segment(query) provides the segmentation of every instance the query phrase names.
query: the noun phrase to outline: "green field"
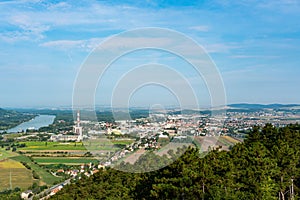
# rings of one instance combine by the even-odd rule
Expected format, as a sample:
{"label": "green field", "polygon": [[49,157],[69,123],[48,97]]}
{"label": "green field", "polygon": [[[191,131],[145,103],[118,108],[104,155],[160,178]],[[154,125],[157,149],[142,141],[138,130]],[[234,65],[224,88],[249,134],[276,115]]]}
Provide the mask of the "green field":
{"label": "green field", "polygon": [[86,148],[89,151],[100,150],[104,150],[113,151],[118,150],[121,148],[117,146],[120,145],[128,145],[133,143],[135,141],[132,139],[114,140],[110,140],[106,138],[99,138],[91,140],[85,141],[84,140],[84,144]]}
{"label": "green field", "polygon": [[19,144],[25,143],[27,147],[21,148],[18,150],[25,151],[43,151],[47,150],[51,151],[55,150],[60,151],[65,151],[80,150],[84,151],[88,149],[89,150],[115,150],[119,148],[113,145],[127,145],[133,143],[134,140],[127,139],[125,140],[118,140],[96,139],[98,140],[94,140],[83,142],[85,143],[79,142],[44,142],[36,141],[22,142]]}
{"label": "green field", "polygon": [[128,139],[124,140],[112,140],[111,142],[114,144],[128,145],[133,143],[135,140],[131,139]]}
{"label": "green field", "polygon": [[87,150],[81,142],[60,142],[46,142],[34,141],[30,141],[28,142],[21,142],[21,144],[24,143],[26,144],[26,147],[19,149],[22,150],[28,151],[33,150]]}
{"label": "green field", "polygon": [[33,170],[40,176],[40,181],[41,179],[40,185],[46,184],[49,185],[53,185],[56,181],[60,181],[60,178],[54,176],[38,165],[32,162],[28,157],[23,155],[18,155],[20,156],[12,157],[12,159],[13,159],[20,162],[24,162],[28,164],[31,168]]}
{"label": "green field", "polygon": [[[12,186],[15,187],[17,186],[25,189],[29,187],[33,182],[38,181],[39,185],[52,185],[57,182],[61,181],[61,178],[54,176],[45,169],[43,165],[55,164],[78,165],[86,163],[94,162],[94,163],[99,161],[92,157],[82,157],[78,156],[74,157],[76,153],[84,155],[88,151],[92,149],[99,150],[106,150],[109,152],[120,149],[120,146],[130,144],[134,141],[130,139],[114,140],[101,139],[96,143],[87,141],[84,144],[80,142],[47,142],[37,141],[19,142],[25,144],[26,146],[22,148],[18,148],[17,150],[23,152],[23,154],[19,154],[15,152],[0,149],[0,160],[6,161],[6,163],[1,164],[11,168],[13,165],[21,167],[25,167],[19,162],[25,162],[31,169],[22,168],[22,170],[13,170],[12,173],[8,172],[8,168],[5,170],[1,169],[0,177],[0,185],[1,185],[0,189],[6,189],[11,186],[7,178],[11,175],[12,181]],[[40,178],[38,180],[34,180],[32,176],[32,171],[35,171]],[[19,181],[21,180],[22,184],[17,185],[15,181],[17,181],[18,176],[20,177]],[[7,158],[13,159],[15,163],[7,162]],[[27,155],[37,155],[32,157],[33,161]],[[72,155],[72,157],[68,157],[68,155]],[[58,157],[63,155],[65,157]]]}
{"label": "green field", "polygon": [[93,158],[75,157],[34,157],[34,160],[40,164],[44,165],[47,164],[60,164],[79,165],[84,163],[97,162],[97,160]]}
{"label": "green field", "polygon": [[0,161],[5,159],[19,155],[18,153],[14,152],[13,152],[10,150],[5,150],[5,148],[0,148]]}

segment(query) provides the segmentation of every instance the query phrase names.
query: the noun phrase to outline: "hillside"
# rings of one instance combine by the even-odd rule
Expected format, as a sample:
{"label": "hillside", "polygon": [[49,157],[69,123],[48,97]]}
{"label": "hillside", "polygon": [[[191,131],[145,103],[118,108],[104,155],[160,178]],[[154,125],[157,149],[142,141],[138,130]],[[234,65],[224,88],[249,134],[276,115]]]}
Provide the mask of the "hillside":
{"label": "hillside", "polygon": [[239,104],[229,104],[228,106],[232,108],[247,109],[291,109],[296,107],[300,107],[300,105],[298,104],[253,104],[241,103]]}
{"label": "hillside", "polygon": [[5,110],[1,108],[0,109],[0,130],[6,130],[10,128],[14,127],[18,125],[35,117],[36,116],[35,114],[31,114],[23,113],[11,110]]}
{"label": "hillside", "polygon": [[[67,186],[51,199],[268,199],[293,199],[298,199],[300,192],[300,162],[299,158],[300,146],[300,125],[289,125],[286,127],[276,128],[269,124],[264,127],[255,127],[248,137],[243,143],[236,144],[229,152],[217,150],[212,150],[203,158],[199,158],[199,150],[194,148],[188,148],[186,152],[178,159],[170,165],[159,170],[147,173],[127,173],[111,169],[103,170],[88,179],[84,175],[81,180]],[[140,158],[137,162],[140,162],[141,166],[147,167],[155,164],[163,158],[150,154],[151,159]],[[124,168],[132,168],[136,166],[122,163]]]}

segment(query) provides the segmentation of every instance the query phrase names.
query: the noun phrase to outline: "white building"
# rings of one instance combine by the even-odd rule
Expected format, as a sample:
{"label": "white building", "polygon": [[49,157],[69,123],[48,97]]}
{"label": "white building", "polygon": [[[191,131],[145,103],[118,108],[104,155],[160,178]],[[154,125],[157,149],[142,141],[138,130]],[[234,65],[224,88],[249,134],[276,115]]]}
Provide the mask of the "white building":
{"label": "white building", "polygon": [[80,112],[78,109],[77,114],[77,120],[75,126],[73,128],[73,132],[78,135],[77,142],[78,140],[78,142],[83,140],[82,129],[82,127],[80,125]]}

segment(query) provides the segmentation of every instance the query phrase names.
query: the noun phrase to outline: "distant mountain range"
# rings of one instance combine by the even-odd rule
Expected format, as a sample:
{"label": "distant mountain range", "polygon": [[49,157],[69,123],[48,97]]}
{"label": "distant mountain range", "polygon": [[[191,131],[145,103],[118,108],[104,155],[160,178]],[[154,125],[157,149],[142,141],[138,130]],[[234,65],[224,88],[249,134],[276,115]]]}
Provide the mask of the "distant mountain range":
{"label": "distant mountain range", "polygon": [[[223,106],[212,108],[204,108],[200,109],[200,111],[206,113],[212,110],[216,111],[219,110],[225,110],[229,111],[234,110],[259,110],[266,109],[289,110],[300,110],[300,104],[261,104],[241,103],[235,104],[229,104],[225,107]],[[6,115],[16,115],[25,113],[38,114],[51,114],[64,113],[68,113],[72,111],[72,107],[68,107],[63,108],[56,108],[18,108],[0,109],[0,119]],[[165,107],[166,109],[161,111],[162,113],[166,111],[173,114],[180,113],[183,111],[186,113],[195,113],[200,112],[196,109],[181,109],[177,107]],[[146,107],[130,107],[129,110],[131,112],[139,112],[148,113],[149,109]],[[100,107],[98,106],[95,108],[97,112],[105,113],[109,112],[109,113],[113,112],[109,106],[104,106]],[[113,108],[114,112],[127,112],[129,108]],[[155,110],[156,112],[160,112],[159,110]],[[81,109],[84,110],[86,109]]]}
{"label": "distant mountain range", "polygon": [[244,103],[241,103],[237,104],[230,104],[227,106],[231,108],[246,109],[290,109],[294,108],[296,109],[300,109],[300,104],[252,104]]}

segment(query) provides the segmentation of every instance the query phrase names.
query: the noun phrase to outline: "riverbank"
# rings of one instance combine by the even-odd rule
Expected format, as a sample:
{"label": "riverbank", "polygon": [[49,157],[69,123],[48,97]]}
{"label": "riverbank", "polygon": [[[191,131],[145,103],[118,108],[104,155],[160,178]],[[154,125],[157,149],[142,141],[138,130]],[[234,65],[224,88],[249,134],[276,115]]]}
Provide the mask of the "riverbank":
{"label": "riverbank", "polygon": [[12,110],[5,110],[0,108],[0,133],[17,126],[38,116],[38,114],[30,113],[25,113],[19,112]]}
{"label": "riverbank", "polygon": [[54,122],[55,116],[53,115],[37,115],[33,118],[29,119],[29,120],[18,125],[14,127],[4,131],[8,133],[26,132],[26,130],[38,130],[39,128],[48,126]]}

